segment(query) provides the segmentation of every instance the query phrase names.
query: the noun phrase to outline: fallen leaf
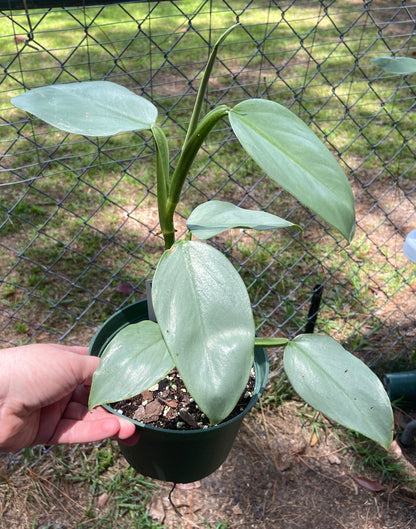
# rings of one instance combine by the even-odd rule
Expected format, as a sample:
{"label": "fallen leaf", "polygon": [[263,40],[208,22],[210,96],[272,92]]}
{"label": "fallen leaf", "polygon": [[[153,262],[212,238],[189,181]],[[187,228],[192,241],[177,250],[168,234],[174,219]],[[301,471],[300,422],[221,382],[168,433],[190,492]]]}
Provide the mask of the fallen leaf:
{"label": "fallen leaf", "polygon": [[311,437],[310,444],[311,447],[313,447],[317,445],[319,441],[317,434],[314,432]]}
{"label": "fallen leaf", "polygon": [[106,504],[109,498],[109,495],[106,493],[102,493],[98,498],[98,506],[99,508],[103,508]]}
{"label": "fallen leaf", "polygon": [[352,476],[352,479],[358,484],[364,488],[373,492],[380,492],[385,490],[385,486],[380,482],[371,480],[365,477],[359,476]]}
{"label": "fallen leaf", "polygon": [[398,490],[399,493],[414,499],[416,499],[416,490],[413,489],[407,486],[401,485],[403,486],[399,486],[397,490]]}
{"label": "fallen leaf", "polygon": [[133,286],[127,283],[121,283],[116,286],[116,291],[124,293],[129,293],[133,292],[134,289]]}

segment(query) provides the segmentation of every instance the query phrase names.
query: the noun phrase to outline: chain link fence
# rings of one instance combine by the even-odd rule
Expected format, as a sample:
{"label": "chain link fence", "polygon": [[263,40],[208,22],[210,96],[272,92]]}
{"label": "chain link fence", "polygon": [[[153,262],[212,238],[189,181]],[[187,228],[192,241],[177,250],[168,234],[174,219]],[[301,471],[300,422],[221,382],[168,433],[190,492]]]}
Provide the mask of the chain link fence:
{"label": "chain link fence", "polygon": [[87,345],[100,323],[119,308],[145,296],[145,280],[150,277],[162,247],[155,204],[154,146],[149,136],[141,133],[120,134],[111,138],[87,138],[61,133],[11,106],[10,97],[44,84],[109,79],[151,99],[159,107],[159,120],[168,130],[173,166],[210,47],[226,28],[237,22],[241,24],[222,45],[205,102],[207,110],[220,103],[232,104],[249,97],[266,97],[287,106],[311,126],[338,158],[354,188],[358,224],[356,237],[350,246],[281,190],[272,187],[252,161],[245,159],[226,126],[217,129],[200,153],[197,170],[190,175],[176,221],[179,235],[184,229],[184,217],[197,203],[215,198],[276,213],[304,226],[303,233],[271,232],[259,237],[257,232],[234,230],[233,237],[217,237],[213,244],[223,248],[248,284],[259,333],[291,336],[304,331],[315,285],[324,287],[316,331],[328,332],[377,369],[391,368],[393,359],[410,366],[415,348],[415,271],[401,251],[405,235],[415,226],[415,77],[386,75],[373,65],[370,59],[382,55],[416,56],[414,41],[416,6],[415,2],[299,0],[128,2],[90,6],[88,2],[61,2],[59,9],[45,1],[19,2],[0,1],[0,150],[0,219],[1,227],[0,340],[2,346],[49,341]]}

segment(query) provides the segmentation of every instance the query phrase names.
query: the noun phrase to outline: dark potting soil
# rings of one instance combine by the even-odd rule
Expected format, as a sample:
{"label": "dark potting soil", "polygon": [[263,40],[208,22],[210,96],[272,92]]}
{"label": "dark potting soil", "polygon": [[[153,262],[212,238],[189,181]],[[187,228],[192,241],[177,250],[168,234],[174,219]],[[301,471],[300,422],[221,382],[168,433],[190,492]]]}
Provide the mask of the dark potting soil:
{"label": "dark potting soil", "polygon": [[[199,408],[187,390],[178,372],[176,368],[157,384],[148,390],[130,399],[112,403],[111,407],[117,412],[125,416],[155,427],[174,430],[190,430],[210,427],[210,423],[207,417]],[[229,420],[244,410],[253,395],[255,380],[254,368],[252,370],[248,383],[235,408],[225,420]]]}

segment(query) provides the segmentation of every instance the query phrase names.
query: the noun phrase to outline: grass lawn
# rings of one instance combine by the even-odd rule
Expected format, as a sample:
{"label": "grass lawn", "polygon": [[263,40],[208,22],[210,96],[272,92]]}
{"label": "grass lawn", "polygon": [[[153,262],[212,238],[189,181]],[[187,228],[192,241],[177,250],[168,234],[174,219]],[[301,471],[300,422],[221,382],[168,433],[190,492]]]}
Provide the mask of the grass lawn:
{"label": "grass lawn", "polygon": [[[3,121],[0,130],[2,160],[1,185],[2,200],[0,210],[3,282],[1,286],[3,342],[21,343],[48,338],[87,343],[97,325],[121,305],[143,297],[145,279],[150,276],[161,246],[155,210],[154,146],[146,134],[120,134],[112,138],[89,139],[61,133],[26,116],[9,104],[10,97],[26,89],[52,82],[105,79],[121,83],[152,99],[159,106],[160,120],[168,130],[173,167],[178,146],[208,50],[207,43],[212,43],[223,30],[238,19],[243,27],[233,32],[222,46],[207,98],[207,108],[226,101],[229,106],[246,97],[268,97],[289,106],[325,140],[358,185],[357,200],[376,200],[368,183],[377,177],[377,188],[385,188],[384,194],[400,179],[400,188],[412,189],[414,113],[408,111],[414,89],[411,80],[380,74],[370,61],[371,57],[386,53],[386,46],[403,46],[404,38],[379,39],[377,29],[354,4],[333,9],[329,17],[315,3],[294,5],[289,9],[257,5],[247,8],[243,2],[233,3],[233,10],[217,0],[210,10],[207,2],[184,1],[178,6],[169,2],[135,4],[50,11],[34,10],[29,15],[35,40],[26,48],[15,36],[23,34],[28,24],[24,12],[0,18],[3,75],[0,97]],[[383,269],[383,296],[392,298],[403,278],[410,280],[413,273],[402,258],[390,263],[381,244],[369,247],[369,259],[363,264],[351,259],[359,242],[341,252],[335,251],[342,242],[336,233],[321,232],[321,225],[293,201],[264,179],[253,162],[246,160],[223,123],[218,127],[201,153],[195,173],[191,174],[176,226],[180,235],[184,225],[181,217],[205,199],[225,198],[243,206],[265,209],[305,225],[305,234],[271,233],[259,239],[248,233],[235,233],[235,239],[218,238],[248,283],[258,325],[269,332],[277,326],[289,336],[303,327],[314,283],[328,283],[321,328],[334,329],[339,319],[344,341],[359,341],[356,323],[346,326],[341,322],[353,315],[373,325],[377,309],[367,278]]]}

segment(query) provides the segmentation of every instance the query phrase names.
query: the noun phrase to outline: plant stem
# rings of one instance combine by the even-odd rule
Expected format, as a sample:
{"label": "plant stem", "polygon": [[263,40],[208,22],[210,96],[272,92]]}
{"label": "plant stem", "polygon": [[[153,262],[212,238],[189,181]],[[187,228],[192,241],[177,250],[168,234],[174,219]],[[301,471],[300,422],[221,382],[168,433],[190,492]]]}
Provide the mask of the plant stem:
{"label": "plant stem", "polygon": [[167,140],[162,128],[154,125],[151,130],[155,141],[156,149],[156,154],[157,164],[156,168],[157,178],[157,197],[159,221],[165,244],[165,249],[171,247],[174,241],[174,235],[173,216],[167,216],[167,205],[169,182],[169,150]]}
{"label": "plant stem", "polygon": [[198,91],[196,99],[190,120],[184,143],[184,147],[196,129],[199,119],[208,84],[218,52],[219,47],[233,29],[241,24],[237,23],[229,28],[223,33],[215,44],[208,59]]}
{"label": "plant stem", "polygon": [[169,154],[165,135],[159,127],[152,128],[156,143],[157,153],[157,186],[159,217],[161,228],[165,243],[165,249],[169,249],[175,241],[175,234],[173,218],[187,174],[196,155],[203,142],[216,123],[228,113],[228,106],[222,105],[210,111],[198,124],[208,84],[218,52],[219,47],[233,29],[241,24],[237,23],[226,30],[214,45],[207,62],[198,92],[179,160],[169,185]]}
{"label": "plant stem", "polygon": [[194,132],[190,137],[182,150],[178,163],[172,176],[168,195],[166,213],[168,222],[173,221],[173,216],[177,205],[179,201],[182,189],[187,175],[192,163],[202,144],[211,130],[219,120],[223,118],[228,114],[229,108],[225,105],[221,105],[208,113],[201,121]]}
{"label": "plant stem", "polygon": [[256,337],[255,340],[255,346],[262,347],[279,347],[287,345],[289,342],[289,340],[285,338],[266,338]]}

